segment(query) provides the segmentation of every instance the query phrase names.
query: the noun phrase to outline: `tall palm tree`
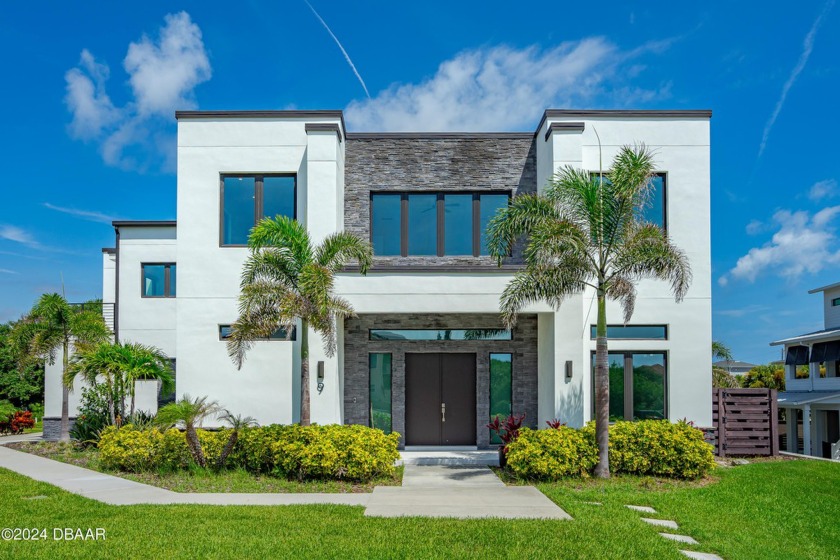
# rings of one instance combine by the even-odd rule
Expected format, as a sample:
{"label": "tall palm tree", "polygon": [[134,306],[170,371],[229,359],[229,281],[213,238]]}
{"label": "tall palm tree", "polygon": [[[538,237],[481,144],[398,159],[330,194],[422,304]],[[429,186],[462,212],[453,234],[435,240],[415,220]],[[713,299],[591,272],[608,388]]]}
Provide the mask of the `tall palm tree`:
{"label": "tall palm tree", "polygon": [[104,342],[92,347],[84,349],[73,356],[64,375],[64,384],[68,387],[72,387],[76,377],[80,375],[92,385],[97,384],[100,377],[108,387],[108,401],[111,424],[115,423],[116,403],[120,401],[122,413],[125,412],[125,397],[127,392],[130,399],[130,416],[134,414],[135,406],[136,382],[142,380],[159,380],[161,393],[167,394],[173,392],[175,383],[169,359],[163,352],[152,346],[129,342]]}
{"label": "tall palm tree", "polygon": [[334,355],[336,348],[336,318],[355,315],[349,302],[334,295],[334,275],[352,260],[358,262],[361,274],[365,274],[372,262],[372,251],[369,244],[353,234],[337,233],[330,235],[319,245],[314,245],[305,228],[299,223],[287,217],[264,218],[252,229],[249,239],[250,253],[243,268],[239,301],[239,317],[233,325],[227,343],[228,352],[238,369],[242,367],[246,353],[256,341],[267,338],[280,327],[290,334],[299,319],[301,346],[301,425],[310,424],[309,327],[321,335],[327,356]]}
{"label": "tall palm tree", "polygon": [[191,398],[188,394],[184,394],[181,400],[167,405],[159,409],[154,422],[162,426],[183,425],[185,429],[185,436],[190,451],[197,464],[202,467],[206,467],[206,460],[197,433],[196,429],[206,417],[218,413],[222,410],[217,401],[209,401],[207,396]]}
{"label": "tall palm tree", "polygon": [[525,266],[517,272],[502,294],[500,305],[503,322],[511,328],[522,308],[533,302],[546,301],[556,309],[569,296],[590,288],[594,290],[598,305],[595,379],[596,435],[599,451],[599,461],[595,471],[596,477],[609,477],[608,435],[609,413],[609,390],[606,301],[609,297],[622,305],[625,324],[632,317],[636,296],[635,284],[644,277],[669,281],[676,301],[681,301],[690,286],[691,272],[685,253],[671,243],[663,228],[640,219],[638,210],[648,204],[654,163],[652,153],[643,145],[622,147],[608,172],[593,177],[588,171],[567,167],[555,174],[543,195],[522,195],[514,198],[510,206],[501,210],[491,222],[488,229],[490,251],[500,264],[510,253],[514,243],[522,236],[529,237],[524,252]]}
{"label": "tall palm tree", "polygon": [[[75,351],[80,351],[100,342],[108,340],[112,333],[105,323],[100,310],[95,305],[91,307],[72,305],[62,296],[57,293],[43,294],[25,317],[16,324],[13,333],[19,364],[24,364],[48,361],[50,365],[54,365],[58,348],[62,350],[62,371],[67,372],[71,348]],[[63,384],[60,439],[69,442],[69,388]]]}

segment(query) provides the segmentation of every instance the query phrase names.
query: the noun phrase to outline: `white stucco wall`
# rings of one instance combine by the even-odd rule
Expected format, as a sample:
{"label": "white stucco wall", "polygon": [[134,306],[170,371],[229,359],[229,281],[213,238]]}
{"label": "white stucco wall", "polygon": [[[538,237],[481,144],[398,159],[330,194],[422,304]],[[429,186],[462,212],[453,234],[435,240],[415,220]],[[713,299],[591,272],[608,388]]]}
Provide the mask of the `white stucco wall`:
{"label": "white stucco wall", "polygon": [[832,306],[832,300],[840,297],[840,286],[823,292],[824,322],[824,327],[827,329],[836,328],[840,327],[840,306]]}

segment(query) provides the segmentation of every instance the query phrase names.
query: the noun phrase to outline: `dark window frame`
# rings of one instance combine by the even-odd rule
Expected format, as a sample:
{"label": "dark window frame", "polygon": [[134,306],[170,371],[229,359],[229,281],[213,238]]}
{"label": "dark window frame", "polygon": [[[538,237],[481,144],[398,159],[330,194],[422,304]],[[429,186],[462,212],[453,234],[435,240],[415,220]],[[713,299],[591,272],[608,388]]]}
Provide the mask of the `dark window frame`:
{"label": "dark window frame", "polygon": [[[670,375],[669,358],[669,352],[664,350],[645,350],[608,350],[608,354],[623,355],[624,371],[624,421],[633,421],[633,354],[657,354],[662,356],[665,370],[663,382],[664,397],[663,402],[664,415],[665,419],[670,420],[669,401],[669,379]],[[596,351],[590,351],[591,383],[592,394],[591,402],[592,418],[594,421],[596,412],[595,363]]]}
{"label": "dark window frame", "polygon": [[[668,196],[669,186],[668,188],[669,181],[668,177],[669,173],[668,171],[657,171],[652,173],[652,176],[657,176],[662,178],[663,185],[662,202],[662,210],[663,222],[661,226],[664,232],[668,232]],[[601,175],[601,171],[590,171],[590,177],[596,179]],[[608,172],[604,171],[604,175],[606,176]]]}
{"label": "dark window frame", "polygon": [[[442,328],[438,329],[432,328],[404,328],[390,329],[374,328],[368,330],[368,340],[376,342],[386,341],[406,343],[421,342],[483,342],[487,341],[506,342],[513,340],[513,329],[477,328],[454,328],[450,329]],[[452,331],[494,331],[497,330],[506,331],[506,338],[489,338],[467,339],[462,338],[448,339],[426,338],[416,338],[392,339],[374,338],[373,332],[378,331],[401,332],[429,332]]]}
{"label": "dark window frame", "polygon": [[831,304],[833,307],[840,306],[840,297],[839,297],[831,300]]}
{"label": "dark window frame", "polygon": [[368,352],[368,410],[369,414],[368,423],[368,427],[374,428],[372,409],[371,388],[371,356],[375,354],[378,355],[386,355],[390,356],[390,374],[391,378],[390,387],[390,396],[391,422],[388,434],[393,433],[394,415],[394,390],[393,386],[394,380],[394,357],[393,352]]}
{"label": "dark window frame", "polygon": [[[506,195],[508,199],[508,205],[513,197],[513,190],[499,190],[477,191],[470,190],[460,191],[369,191],[369,242],[373,245],[373,231],[374,221],[373,198],[380,195],[400,197],[400,255],[382,255],[382,257],[427,257],[431,256],[442,257],[461,257],[470,256],[474,257],[489,256],[481,254],[481,235],[480,224],[481,220],[480,207],[480,199],[482,195]],[[409,195],[436,195],[436,255],[412,255],[408,253],[408,199]],[[445,195],[472,195],[472,253],[459,255],[445,255]]]}
{"label": "dark window frame", "polygon": [[[272,336],[265,338],[260,338],[256,341],[265,342],[292,342],[296,341],[296,327],[293,327],[292,331],[289,335],[289,337],[276,337]],[[222,336],[222,328],[231,328],[232,324],[217,324],[217,330],[219,341],[227,341],[229,337]],[[279,330],[283,330],[282,328],[276,330],[275,333]]]}
{"label": "dark window frame", "polygon": [[[177,266],[177,263],[173,262],[142,262],[140,268],[141,298],[155,299],[174,298],[178,295],[171,293],[171,267]],[[164,266],[164,295],[146,295],[145,290],[145,266]]]}
{"label": "dark window frame", "polygon": [[[661,340],[665,341],[669,340],[670,333],[669,324],[629,324],[625,325],[615,324],[607,324],[608,333],[610,328],[623,327],[649,327],[664,328],[664,338],[636,337],[608,337],[609,340]],[[595,330],[598,325],[590,325],[590,340],[596,340]]]}
{"label": "dark window frame", "polygon": [[293,193],[293,219],[297,221],[298,203],[298,190],[297,173],[262,173],[245,172],[241,173],[220,173],[219,206],[219,246],[240,248],[247,247],[247,244],[232,244],[224,243],[224,183],[226,178],[254,178],[254,226],[263,218],[264,206],[264,199],[263,180],[267,177],[290,177],[294,180]]}

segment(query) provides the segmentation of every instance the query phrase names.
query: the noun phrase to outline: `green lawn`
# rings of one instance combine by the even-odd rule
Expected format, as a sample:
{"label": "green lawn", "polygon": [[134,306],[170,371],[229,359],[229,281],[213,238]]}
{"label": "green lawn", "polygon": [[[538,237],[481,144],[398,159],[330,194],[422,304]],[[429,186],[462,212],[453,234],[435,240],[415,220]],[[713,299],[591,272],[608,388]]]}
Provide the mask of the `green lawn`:
{"label": "green lawn", "polygon": [[403,470],[400,466],[392,477],[381,477],[368,482],[356,482],[331,480],[317,481],[305,481],[289,480],[272,476],[258,476],[241,469],[216,472],[209,469],[195,468],[183,471],[165,472],[132,473],[112,471],[101,466],[98,459],[98,451],[94,448],[81,448],[72,443],[60,442],[21,442],[7,445],[11,448],[125,478],[179,492],[286,493],[314,492],[337,493],[350,493],[371,492],[376,485],[393,486],[401,486]]}
{"label": "green lawn", "polygon": [[[659,537],[654,528],[641,523],[639,514],[622,507],[626,503],[655,506],[663,516],[678,520],[684,531],[703,543],[702,550],[716,552],[727,559],[838,558],[840,532],[836,531],[840,510],[840,464],[813,461],[774,461],[721,470],[715,482],[689,485],[621,478],[605,483],[576,481],[540,487],[574,517],[574,521],[386,519],[363,518],[363,509],[340,506],[237,507],[198,506],[106,506],[0,469],[0,525],[7,527],[45,527],[51,532],[53,527],[105,528],[107,537],[104,542],[0,542],[0,558],[168,558],[172,557],[303,558],[480,558],[679,559],[678,545]],[[584,501],[601,501],[603,506],[586,505]]]}
{"label": "green lawn", "polygon": [[43,431],[43,425],[42,420],[37,421],[32,428],[28,428],[24,429],[24,433],[26,434],[33,433],[38,433]]}

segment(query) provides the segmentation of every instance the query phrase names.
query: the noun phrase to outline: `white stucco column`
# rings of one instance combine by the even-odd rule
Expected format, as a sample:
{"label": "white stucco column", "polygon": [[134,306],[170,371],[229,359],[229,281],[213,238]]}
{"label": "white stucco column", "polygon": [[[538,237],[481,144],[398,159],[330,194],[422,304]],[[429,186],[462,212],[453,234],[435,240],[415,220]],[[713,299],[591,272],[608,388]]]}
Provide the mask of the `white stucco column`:
{"label": "white stucco column", "polygon": [[793,453],[797,453],[797,437],[798,433],[797,426],[797,409],[791,407],[786,409],[786,423],[787,445],[787,451]]}
{"label": "white stucco column", "polygon": [[811,409],[810,405],[803,405],[803,442],[804,448],[803,453],[806,455],[811,455]]}

